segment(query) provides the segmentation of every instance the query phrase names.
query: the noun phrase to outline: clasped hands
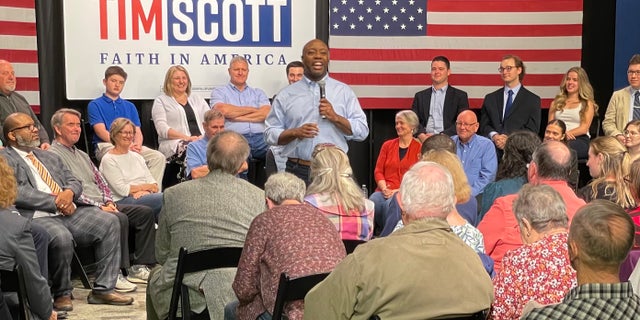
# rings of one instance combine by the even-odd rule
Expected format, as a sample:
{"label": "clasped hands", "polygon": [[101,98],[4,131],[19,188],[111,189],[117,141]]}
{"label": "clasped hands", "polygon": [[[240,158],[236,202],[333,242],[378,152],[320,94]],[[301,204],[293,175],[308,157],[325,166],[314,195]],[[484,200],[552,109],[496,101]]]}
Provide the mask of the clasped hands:
{"label": "clasped hands", "polygon": [[56,208],[60,212],[65,216],[71,215],[75,212],[76,208],[75,204],[73,202],[74,193],[69,189],[67,189],[57,194],[53,194],[56,196],[55,201]]}

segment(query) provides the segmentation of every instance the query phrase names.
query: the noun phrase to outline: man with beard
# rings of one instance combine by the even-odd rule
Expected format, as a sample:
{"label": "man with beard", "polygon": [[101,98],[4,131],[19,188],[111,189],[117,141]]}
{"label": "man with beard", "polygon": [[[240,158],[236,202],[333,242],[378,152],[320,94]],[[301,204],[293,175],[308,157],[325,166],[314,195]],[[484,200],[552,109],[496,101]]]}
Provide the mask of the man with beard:
{"label": "man with beard", "polygon": [[[16,79],[15,72],[11,63],[5,60],[0,60],[0,130],[2,129],[2,125],[7,117],[9,115],[17,112],[24,113],[30,116],[38,129],[39,135],[39,139],[41,143],[40,147],[44,150],[48,149],[50,141],[46,131],[32,110],[25,97],[20,94],[15,92],[17,80]],[[2,138],[4,145],[8,145],[7,141]]]}
{"label": "man with beard", "polygon": [[77,207],[76,202],[82,193],[82,185],[71,173],[56,154],[36,148],[40,145],[38,128],[30,116],[23,113],[15,113],[8,116],[3,124],[3,135],[9,146],[0,151],[14,171],[18,186],[18,192],[15,204],[17,210],[24,216],[33,220],[33,224],[39,225],[45,228],[50,237],[49,250],[49,263],[55,309],[65,311],[72,310],[71,294],[73,287],[70,280],[70,265],[73,253],[73,241],[83,246],[93,246],[97,264],[96,278],[93,289],[88,298],[89,304],[103,304],[126,305],[133,303],[133,298],[120,295],[114,291],[120,263],[120,244],[119,239],[120,229],[117,216],[102,213],[99,208],[92,206]]}

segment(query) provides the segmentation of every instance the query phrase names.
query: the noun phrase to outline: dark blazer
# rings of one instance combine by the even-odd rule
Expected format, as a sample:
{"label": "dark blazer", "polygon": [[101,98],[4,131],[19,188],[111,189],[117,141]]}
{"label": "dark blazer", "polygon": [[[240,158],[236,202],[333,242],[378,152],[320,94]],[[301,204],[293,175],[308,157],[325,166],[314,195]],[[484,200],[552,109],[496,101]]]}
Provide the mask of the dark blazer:
{"label": "dark blazer", "polygon": [[541,102],[540,97],[528,90],[523,85],[518,92],[509,113],[505,115],[505,120],[502,119],[502,113],[504,101],[504,87],[501,88],[485,96],[481,110],[480,121],[480,134],[487,137],[493,131],[503,134],[509,134],[518,130],[528,130],[538,134],[540,129],[541,115]]}
{"label": "dark blazer", "polygon": [[[469,109],[469,103],[467,93],[459,89],[453,87],[449,85],[446,92],[443,109],[443,121],[444,133],[450,136],[452,136],[456,134],[455,124],[458,114],[463,111]],[[412,105],[412,110],[418,115],[419,123],[417,134],[426,133],[426,128],[425,130],[430,113],[430,102],[432,91],[432,86],[416,93]]]}
{"label": "dark blazer", "polygon": [[2,241],[0,241],[0,269],[7,270],[13,270],[14,266],[20,265],[25,276],[27,296],[29,300],[31,311],[40,319],[48,319],[52,311],[51,295],[46,279],[41,275],[35,249],[29,220],[8,209],[0,209],[0,235],[2,235]]}
{"label": "dark blazer", "polygon": [[[18,187],[18,191],[15,205],[22,215],[30,219],[32,218],[35,210],[46,211],[44,212],[55,213],[57,209],[55,203],[55,197],[47,193],[38,190],[36,181],[29,167],[18,153],[11,147],[0,150],[0,154],[4,156],[10,166],[14,169]],[[74,194],[74,201],[77,200],[82,192],[82,185],[80,181],[75,178],[71,172],[58,156],[52,152],[38,149],[34,149],[33,153],[49,172],[53,179],[59,184],[62,189],[71,189]]]}

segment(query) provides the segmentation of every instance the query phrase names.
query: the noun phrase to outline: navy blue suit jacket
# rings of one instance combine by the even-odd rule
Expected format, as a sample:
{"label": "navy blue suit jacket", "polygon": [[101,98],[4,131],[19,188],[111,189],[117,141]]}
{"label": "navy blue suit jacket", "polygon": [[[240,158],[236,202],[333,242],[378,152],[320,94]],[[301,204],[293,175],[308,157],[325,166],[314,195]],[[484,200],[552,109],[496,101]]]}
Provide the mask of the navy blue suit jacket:
{"label": "navy blue suit jacket", "polygon": [[540,97],[528,90],[523,85],[518,92],[509,113],[502,117],[502,113],[504,102],[504,87],[501,88],[485,96],[481,110],[480,121],[480,134],[489,138],[489,133],[493,131],[502,134],[509,134],[515,131],[522,130],[528,130],[538,134],[540,129],[541,115],[541,102]]}

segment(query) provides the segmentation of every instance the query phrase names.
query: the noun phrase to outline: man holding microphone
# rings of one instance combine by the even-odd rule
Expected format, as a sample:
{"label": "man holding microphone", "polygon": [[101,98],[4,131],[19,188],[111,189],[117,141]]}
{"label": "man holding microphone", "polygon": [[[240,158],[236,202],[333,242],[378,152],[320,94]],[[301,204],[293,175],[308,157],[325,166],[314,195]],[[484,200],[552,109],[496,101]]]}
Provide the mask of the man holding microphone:
{"label": "man holding microphone", "polygon": [[302,61],[304,65],[304,75],[303,79],[285,88],[278,94],[273,102],[271,110],[265,121],[266,126],[265,137],[268,144],[275,145],[284,145],[282,154],[287,156],[286,171],[294,174],[309,184],[309,166],[314,146],[321,143],[329,143],[334,144],[346,153],[348,149],[347,140],[363,141],[368,136],[369,130],[366,117],[354,92],[345,84],[328,76],[329,48],[322,40],[315,39],[308,42],[304,47],[302,53]]}

